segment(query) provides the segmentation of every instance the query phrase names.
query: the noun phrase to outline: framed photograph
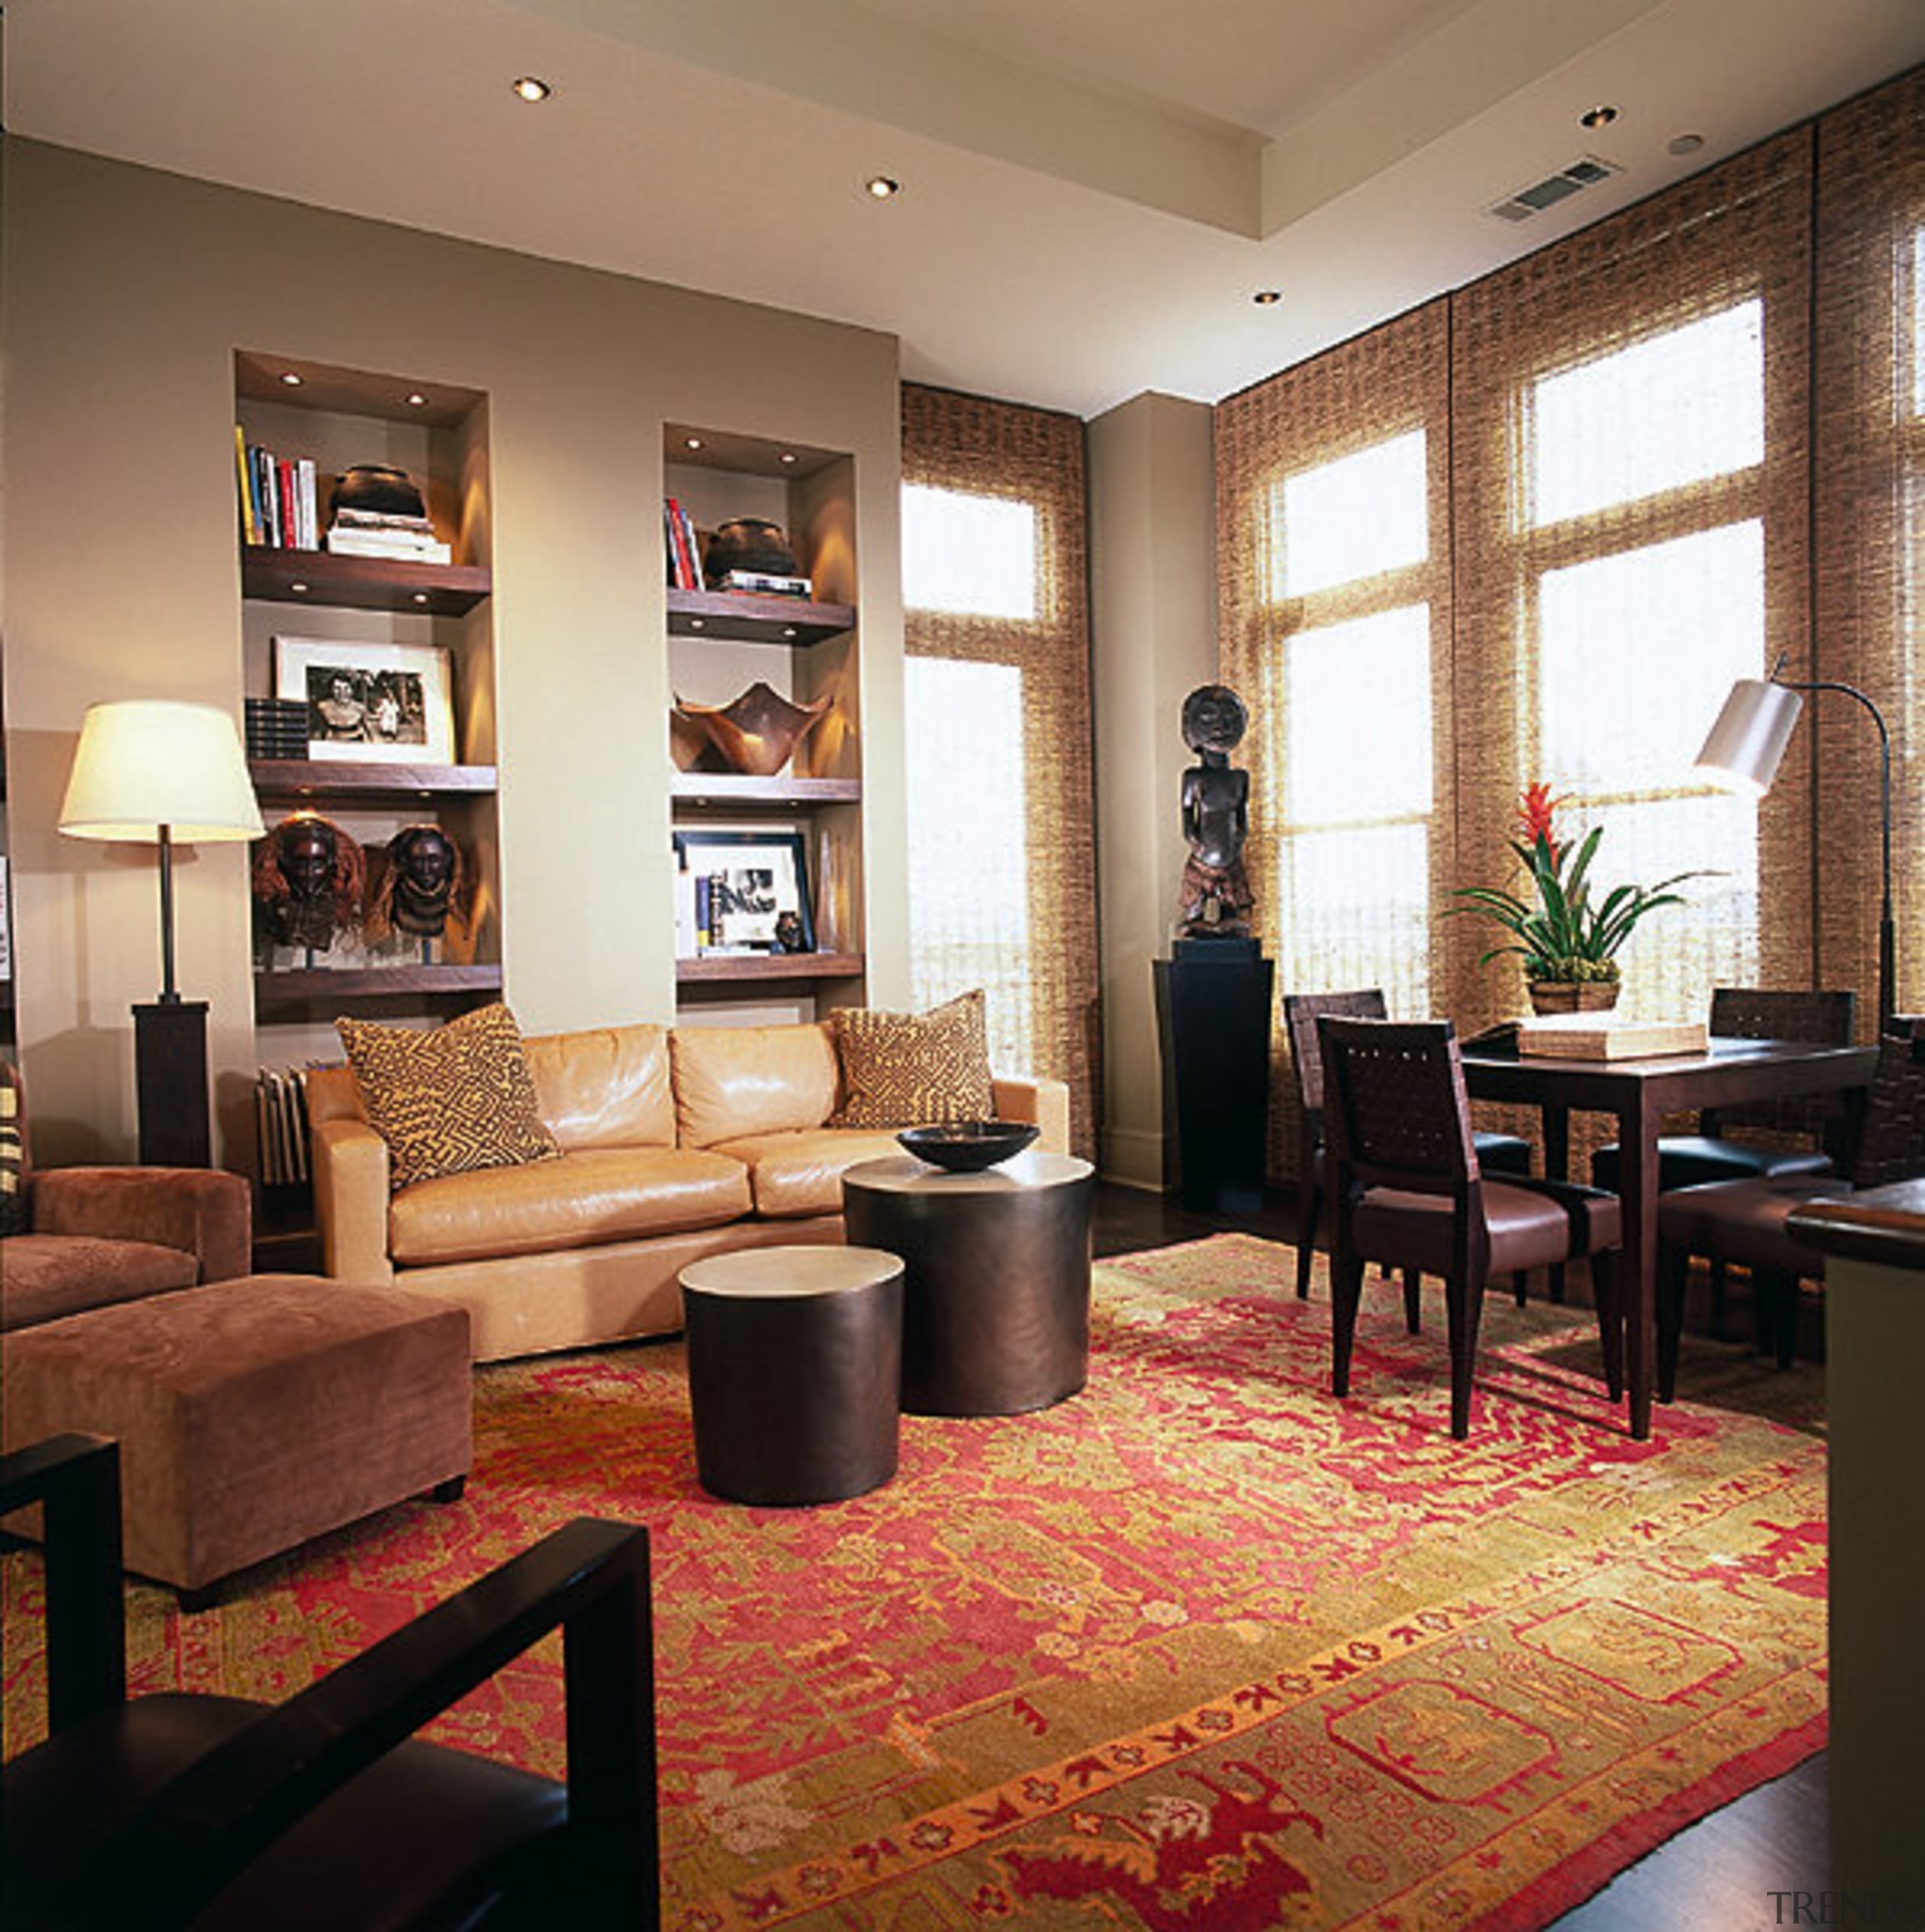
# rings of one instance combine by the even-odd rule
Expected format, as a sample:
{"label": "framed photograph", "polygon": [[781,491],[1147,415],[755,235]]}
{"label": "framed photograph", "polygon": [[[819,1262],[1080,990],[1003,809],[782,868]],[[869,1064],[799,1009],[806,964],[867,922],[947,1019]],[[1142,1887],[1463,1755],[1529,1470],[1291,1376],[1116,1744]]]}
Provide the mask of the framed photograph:
{"label": "framed photograph", "polygon": [[316,759],[406,763],[455,763],[453,697],[449,651],[441,647],[390,642],[368,643],[276,635],[272,640],[274,696],[305,703],[309,755]]}
{"label": "framed photograph", "polygon": [[691,882],[680,889],[678,902],[692,927],[693,955],[716,952],[810,953],[817,948],[802,840],[800,833],[715,830],[686,827],[673,833],[678,872]]}

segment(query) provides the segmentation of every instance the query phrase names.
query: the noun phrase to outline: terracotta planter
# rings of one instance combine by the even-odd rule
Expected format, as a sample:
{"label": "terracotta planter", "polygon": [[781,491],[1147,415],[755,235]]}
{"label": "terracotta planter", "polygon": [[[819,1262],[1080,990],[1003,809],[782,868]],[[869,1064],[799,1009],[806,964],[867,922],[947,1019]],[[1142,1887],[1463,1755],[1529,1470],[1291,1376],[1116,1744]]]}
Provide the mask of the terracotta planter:
{"label": "terracotta planter", "polygon": [[1620,992],[1619,983],[1614,981],[1538,981],[1528,983],[1532,1011],[1539,1016],[1569,1012],[1607,1011],[1614,1007]]}

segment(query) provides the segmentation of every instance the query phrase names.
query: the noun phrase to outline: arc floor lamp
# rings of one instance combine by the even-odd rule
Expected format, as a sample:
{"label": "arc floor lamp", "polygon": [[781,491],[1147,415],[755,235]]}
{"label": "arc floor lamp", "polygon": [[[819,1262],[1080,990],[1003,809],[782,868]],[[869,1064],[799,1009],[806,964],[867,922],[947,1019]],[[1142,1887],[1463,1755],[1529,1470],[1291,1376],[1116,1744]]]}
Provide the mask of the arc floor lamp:
{"label": "arc floor lamp", "polygon": [[1768,678],[1737,680],[1698,757],[1696,770],[1729,788],[1762,794],[1772,783],[1802,708],[1802,692],[1829,691],[1848,696],[1866,709],[1878,732],[1881,754],[1882,893],[1879,930],[1878,1023],[1881,1033],[1896,1009],[1896,952],[1893,896],[1892,825],[1890,735],[1884,718],[1873,699],[1854,686],[1831,681],[1790,681],[1780,677],[1787,658],[1781,654]]}
{"label": "arc floor lamp", "polygon": [[141,699],[94,704],[86,711],[58,826],[62,834],[90,839],[158,845],[163,986],[156,1003],[134,1005],[140,1160],[144,1163],[191,1166],[211,1164],[211,1141],[205,1001],[183,1001],[175,981],[173,846],[259,838],[264,829],[232,718],[217,707],[174,701]]}

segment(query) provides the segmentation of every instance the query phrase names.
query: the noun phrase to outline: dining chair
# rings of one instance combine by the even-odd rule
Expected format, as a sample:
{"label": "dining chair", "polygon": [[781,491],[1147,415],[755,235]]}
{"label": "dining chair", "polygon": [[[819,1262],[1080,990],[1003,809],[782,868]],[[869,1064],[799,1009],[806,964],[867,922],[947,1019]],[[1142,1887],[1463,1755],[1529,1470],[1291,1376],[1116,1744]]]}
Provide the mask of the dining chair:
{"label": "dining chair", "polygon": [[[44,1512],[48,1735],[0,1772],[0,1914],[9,1926],[218,1932],[536,1927],[603,1922],[654,1925],[659,1909],[648,1532],[585,1518],[567,1524],[275,1707],[212,1693],[127,1694],[117,1445],[111,1438],[67,1434],[0,1457],[0,1512],[37,1501]],[[567,1783],[411,1735],[559,1625],[562,1632]]]}
{"label": "dining chair", "polygon": [[1445,1284],[1451,1367],[1451,1431],[1460,1440],[1468,1435],[1482,1294],[1493,1275],[1590,1257],[1607,1388],[1614,1401],[1623,1393],[1623,1332],[1612,1253],[1620,1244],[1620,1206],[1617,1196],[1578,1184],[1513,1175],[1486,1178],[1475,1146],[1457,1042],[1449,1021],[1405,1022],[1326,1017],[1318,1022],[1336,1220],[1332,1277],[1333,1394],[1347,1396],[1363,1272],[1367,1260],[1442,1275]]}
{"label": "dining chair", "polygon": [[1914,1018],[1881,1037],[1877,1063],[1848,1174],[1784,1174],[1702,1184],[1666,1194],[1659,1203],[1660,1265],[1657,1284],[1657,1398],[1669,1402],[1674,1394],[1690,1257],[1699,1254],[1748,1269],[1757,1313],[1759,1345],[1772,1351],[1780,1368],[1790,1366],[1796,1355],[1799,1282],[1823,1280],[1823,1256],[1794,1239],[1786,1225],[1793,1210],[1814,1200],[1835,1198],[1925,1175],[1925,1018]]}
{"label": "dining chair", "polygon": [[[1388,1007],[1381,987],[1345,991],[1286,994],[1283,1005],[1295,1075],[1299,1118],[1297,1138],[1297,1296],[1308,1298],[1318,1233],[1328,1234],[1323,1223],[1326,1160],[1323,1130],[1323,1076],[1317,1023],[1323,1017],[1385,1019]],[[1510,1174],[1529,1175],[1532,1157],[1531,1144],[1519,1136],[1478,1130],[1475,1140],[1481,1165]],[[1413,1333],[1419,1331],[1418,1284],[1414,1275],[1405,1281],[1407,1324]],[[1521,1277],[1513,1284],[1520,1306],[1525,1298],[1526,1280]]]}
{"label": "dining chair", "polygon": [[[1658,1143],[1660,1192],[1720,1181],[1831,1172],[1846,1121],[1845,1104],[1835,1094],[1762,1100],[1700,1113],[1696,1133],[1663,1136]],[[1856,996],[1851,990],[1803,990],[1719,987],[1713,990],[1707,1032],[1713,1038],[1798,1040],[1815,1044],[1849,1045],[1855,1036]],[[1593,1184],[1618,1191],[1620,1154],[1614,1142],[1597,1149],[1591,1163]],[[1711,1275],[1710,1330],[1714,1336],[1722,1333],[1725,1302],[1724,1267],[1714,1260]],[[1747,1132],[1774,1135],[1772,1140],[1742,1138]]]}

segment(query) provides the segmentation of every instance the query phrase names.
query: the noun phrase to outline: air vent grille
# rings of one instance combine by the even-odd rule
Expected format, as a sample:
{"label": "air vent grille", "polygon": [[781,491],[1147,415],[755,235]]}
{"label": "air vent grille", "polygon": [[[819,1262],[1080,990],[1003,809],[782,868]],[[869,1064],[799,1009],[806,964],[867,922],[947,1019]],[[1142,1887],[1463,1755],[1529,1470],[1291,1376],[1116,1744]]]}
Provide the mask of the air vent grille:
{"label": "air vent grille", "polygon": [[1591,156],[1583,156],[1543,179],[1525,187],[1492,205],[1484,211],[1489,215],[1512,223],[1524,221],[1580,192],[1623,171],[1619,165]]}

